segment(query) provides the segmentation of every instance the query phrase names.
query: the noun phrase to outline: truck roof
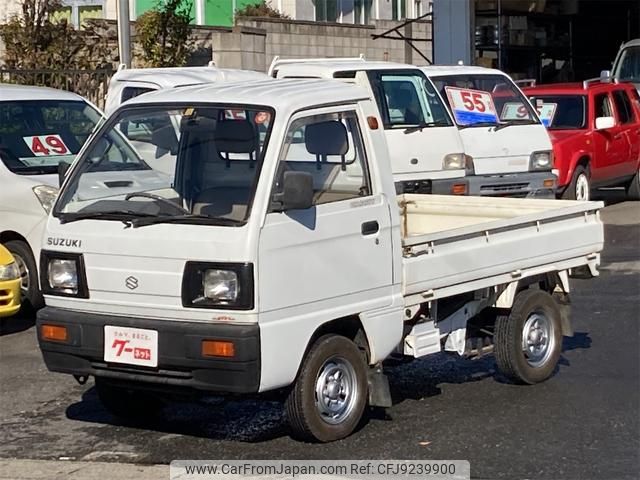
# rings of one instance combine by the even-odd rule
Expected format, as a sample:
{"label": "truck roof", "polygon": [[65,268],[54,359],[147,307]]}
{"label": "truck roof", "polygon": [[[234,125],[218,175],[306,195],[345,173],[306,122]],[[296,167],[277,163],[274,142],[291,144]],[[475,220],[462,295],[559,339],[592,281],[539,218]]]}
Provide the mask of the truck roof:
{"label": "truck roof", "polygon": [[461,75],[479,74],[484,75],[507,75],[500,70],[477,66],[457,65],[448,65],[446,66],[429,66],[419,67],[429,76],[438,76]]}
{"label": "truck roof", "polygon": [[0,83],[0,93],[1,101],[17,101],[40,100],[61,100],[86,101],[83,97],[72,92],[45,87],[20,85]]}
{"label": "truck roof", "polygon": [[274,70],[285,72],[289,76],[333,78],[334,73],[344,71],[361,71],[376,70],[399,69],[420,69],[414,65],[391,62],[379,61],[363,61],[365,60],[341,61],[328,59],[322,62],[314,61],[306,62],[302,60],[298,63],[289,63],[275,64]]}
{"label": "truck roof", "polygon": [[159,90],[136,97],[128,101],[125,105],[132,105],[162,103],[180,103],[195,104],[204,102],[249,105],[265,105],[286,113],[292,113],[298,110],[315,106],[352,102],[369,98],[368,93],[360,87],[340,82],[317,79],[285,79],[279,80],[268,79],[263,80],[197,85],[168,90]]}
{"label": "truck roof", "polygon": [[155,68],[145,68],[123,69],[117,71],[112,77],[111,82],[129,82],[142,81],[156,84],[161,88],[170,88],[185,85],[189,85],[220,81],[248,80],[266,77],[264,73],[254,71],[233,69],[226,69],[209,66],[202,66],[200,67],[177,67]]}

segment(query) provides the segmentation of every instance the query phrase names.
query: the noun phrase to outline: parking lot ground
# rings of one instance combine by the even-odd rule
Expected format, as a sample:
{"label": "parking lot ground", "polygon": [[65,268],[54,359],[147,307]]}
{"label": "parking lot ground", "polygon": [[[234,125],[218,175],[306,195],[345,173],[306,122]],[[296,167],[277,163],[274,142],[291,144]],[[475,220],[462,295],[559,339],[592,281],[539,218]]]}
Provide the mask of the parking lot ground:
{"label": "parking lot ground", "polygon": [[[279,403],[257,399],[240,401],[209,398],[202,401],[167,406],[162,420],[152,424],[124,424],[107,413],[98,401],[91,381],[81,387],[70,376],[48,373],[38,352],[32,318],[3,319],[0,343],[0,472],[27,460],[91,462],[86,471],[110,471],[99,462],[114,462],[121,466],[167,464],[173,459],[469,459],[473,478],[584,479],[638,479],[640,465],[640,203],[623,202],[620,192],[613,191],[599,194],[610,204],[601,213],[606,225],[606,242],[600,278],[572,281],[574,337],[564,339],[564,351],[556,374],[546,382],[532,387],[509,384],[496,371],[492,356],[472,361],[444,355],[388,369],[395,404],[383,414],[377,413],[350,438],[330,444],[303,444],[290,439]],[[28,462],[35,469],[48,464]]]}

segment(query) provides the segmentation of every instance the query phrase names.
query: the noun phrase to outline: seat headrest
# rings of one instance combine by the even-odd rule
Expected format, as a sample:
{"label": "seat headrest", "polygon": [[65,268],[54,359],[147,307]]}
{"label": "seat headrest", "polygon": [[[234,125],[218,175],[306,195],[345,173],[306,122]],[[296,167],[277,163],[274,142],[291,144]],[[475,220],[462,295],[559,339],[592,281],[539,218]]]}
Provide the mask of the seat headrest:
{"label": "seat headrest", "polygon": [[152,130],[151,139],[152,144],[173,154],[177,154],[178,140],[173,126],[170,122],[169,124]]}
{"label": "seat headrest", "polygon": [[224,120],[217,123],[214,137],[218,151],[228,153],[252,153],[258,149],[258,133],[249,120],[236,119],[238,120]]}
{"label": "seat headrest", "polygon": [[332,120],[306,125],[305,130],[305,144],[309,153],[316,155],[328,156],[333,155],[341,156],[346,154],[348,150],[348,138],[346,129],[343,123],[339,121]]}

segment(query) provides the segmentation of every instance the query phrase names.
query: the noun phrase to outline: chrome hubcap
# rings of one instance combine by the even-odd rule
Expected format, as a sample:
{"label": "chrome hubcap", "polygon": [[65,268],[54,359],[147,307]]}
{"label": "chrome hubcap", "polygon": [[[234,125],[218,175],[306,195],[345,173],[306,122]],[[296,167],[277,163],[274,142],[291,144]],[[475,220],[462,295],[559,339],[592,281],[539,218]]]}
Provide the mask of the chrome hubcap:
{"label": "chrome hubcap", "polygon": [[26,263],[22,257],[13,252],[12,253],[19,270],[21,279],[21,289],[24,297],[29,290],[30,286],[30,273]]}
{"label": "chrome hubcap", "polygon": [[528,363],[533,367],[539,367],[545,364],[555,347],[555,338],[553,334],[553,325],[549,318],[542,312],[535,312],[529,316],[525,323],[522,334],[522,348]]}
{"label": "chrome hubcap", "polygon": [[589,183],[588,179],[585,174],[581,174],[577,177],[575,186],[576,194],[576,199],[583,201],[588,201],[590,196],[590,190]]}
{"label": "chrome hubcap", "polygon": [[357,402],[359,394],[355,370],[349,362],[340,357],[332,357],[326,361],[320,370],[316,380],[315,397],[317,409],[324,421],[331,424],[338,424],[344,421],[352,411]]}

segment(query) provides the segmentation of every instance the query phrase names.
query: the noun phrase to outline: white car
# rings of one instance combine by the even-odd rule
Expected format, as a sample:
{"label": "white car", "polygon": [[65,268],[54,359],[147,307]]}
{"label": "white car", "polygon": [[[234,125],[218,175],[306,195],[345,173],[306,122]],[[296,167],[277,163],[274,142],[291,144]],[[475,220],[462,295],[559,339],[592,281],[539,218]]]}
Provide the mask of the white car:
{"label": "white car", "polygon": [[71,163],[102,117],[99,110],[80,96],[69,92],[41,87],[0,84],[0,192],[0,242],[13,254],[21,272],[24,303],[29,307],[38,308],[43,302],[38,283],[36,260],[40,254],[43,231],[47,215],[58,193],[58,169],[61,162]]}

